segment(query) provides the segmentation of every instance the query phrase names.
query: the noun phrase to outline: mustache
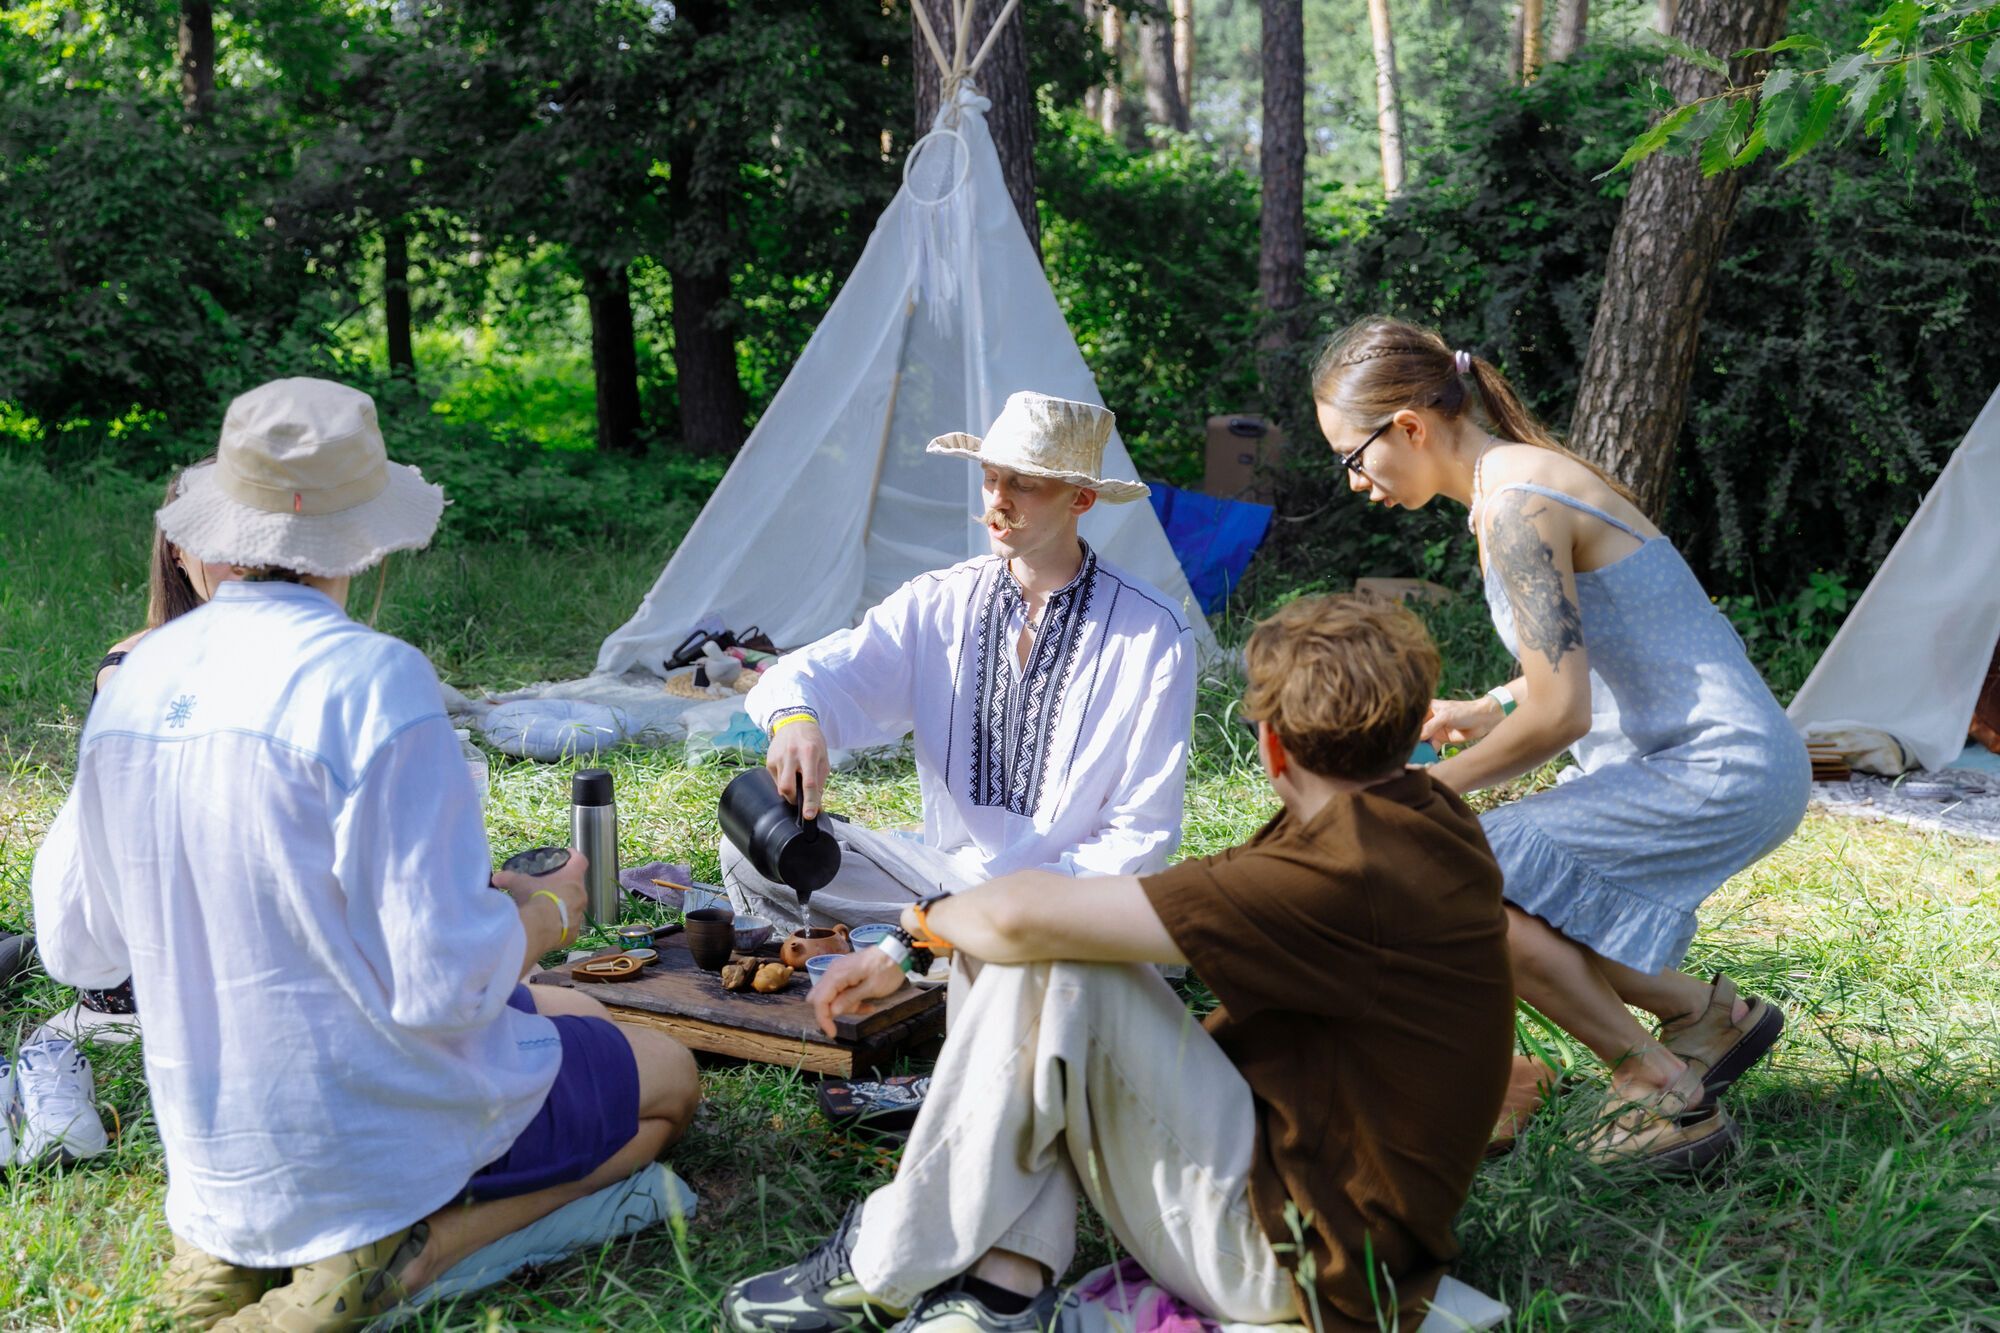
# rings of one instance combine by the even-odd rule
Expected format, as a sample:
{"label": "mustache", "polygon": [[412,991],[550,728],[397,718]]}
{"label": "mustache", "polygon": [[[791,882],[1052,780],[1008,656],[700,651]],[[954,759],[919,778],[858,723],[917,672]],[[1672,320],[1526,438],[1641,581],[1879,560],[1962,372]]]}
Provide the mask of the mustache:
{"label": "mustache", "polygon": [[973,521],[983,526],[998,526],[1015,532],[1025,526],[1025,519],[1004,514],[996,508],[990,508]]}

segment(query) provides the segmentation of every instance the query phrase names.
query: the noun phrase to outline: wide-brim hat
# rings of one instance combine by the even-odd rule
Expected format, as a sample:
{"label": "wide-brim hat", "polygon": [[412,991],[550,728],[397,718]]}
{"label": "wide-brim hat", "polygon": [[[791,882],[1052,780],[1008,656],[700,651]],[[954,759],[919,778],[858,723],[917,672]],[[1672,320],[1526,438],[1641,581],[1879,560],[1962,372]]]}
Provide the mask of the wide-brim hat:
{"label": "wide-brim hat", "polygon": [[1146,497],[1150,488],[1136,480],[1108,479],[1101,476],[1104,451],[1115,423],[1114,414],[1102,406],[1025,391],[1012,394],[984,437],[963,433],[944,434],[929,441],[927,452],[966,458],[1029,475],[1050,477],[1093,490],[1106,502],[1123,503]]}
{"label": "wide-brim hat", "polygon": [[393,551],[423,548],[433,537],[445,502],[442,488],[424,481],[418,469],[388,461],[372,397],[359,390],[319,378],[288,378],[267,383],[234,399],[225,417],[215,464],[186,472],[179,496],[159,511],[155,519],[169,542],[204,561],[248,567],[273,567],[329,578],[353,575],[375,565]]}

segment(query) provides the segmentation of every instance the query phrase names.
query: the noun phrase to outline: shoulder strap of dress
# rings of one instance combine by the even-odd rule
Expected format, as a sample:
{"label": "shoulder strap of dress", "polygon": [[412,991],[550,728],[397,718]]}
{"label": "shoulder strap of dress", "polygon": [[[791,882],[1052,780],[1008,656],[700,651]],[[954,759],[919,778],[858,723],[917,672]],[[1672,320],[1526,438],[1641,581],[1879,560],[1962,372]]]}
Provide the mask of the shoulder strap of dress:
{"label": "shoulder strap of dress", "polygon": [[1523,481],[1508,483],[1496,488],[1482,497],[1482,508],[1496,496],[1509,490],[1523,490],[1554,501],[1597,518],[1642,542],[1647,540],[1628,524],[1597,507],[1570,495],[1537,483]]}

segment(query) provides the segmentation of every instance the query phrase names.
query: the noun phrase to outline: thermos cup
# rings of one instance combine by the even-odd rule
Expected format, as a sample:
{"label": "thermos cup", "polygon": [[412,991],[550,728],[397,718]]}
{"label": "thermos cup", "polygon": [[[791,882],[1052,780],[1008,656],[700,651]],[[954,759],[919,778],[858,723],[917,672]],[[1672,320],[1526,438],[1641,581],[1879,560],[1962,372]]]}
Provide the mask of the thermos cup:
{"label": "thermos cup", "polygon": [[611,773],[600,768],[577,771],[572,782],[572,846],[587,857],[586,886],[588,914],[591,920],[604,925],[618,921],[621,906],[617,847],[618,832]]}

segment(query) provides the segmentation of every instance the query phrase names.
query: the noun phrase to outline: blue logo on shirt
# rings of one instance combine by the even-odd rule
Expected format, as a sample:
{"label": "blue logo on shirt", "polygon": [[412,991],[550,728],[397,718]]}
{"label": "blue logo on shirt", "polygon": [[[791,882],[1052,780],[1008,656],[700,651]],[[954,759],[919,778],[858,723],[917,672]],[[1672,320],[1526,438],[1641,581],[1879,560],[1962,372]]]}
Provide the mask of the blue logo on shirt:
{"label": "blue logo on shirt", "polygon": [[166,718],[166,725],[175,728],[181,728],[186,726],[197,701],[195,696],[184,694],[175,699],[169,707]]}

